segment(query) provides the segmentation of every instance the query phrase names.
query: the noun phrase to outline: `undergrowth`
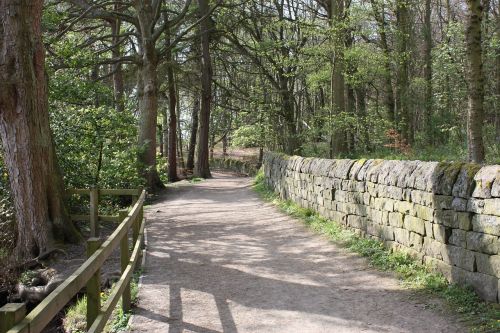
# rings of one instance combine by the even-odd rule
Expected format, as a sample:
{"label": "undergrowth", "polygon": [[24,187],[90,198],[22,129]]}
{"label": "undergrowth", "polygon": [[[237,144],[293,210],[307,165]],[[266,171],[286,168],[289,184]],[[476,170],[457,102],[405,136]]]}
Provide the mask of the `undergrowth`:
{"label": "undergrowth", "polygon": [[449,307],[461,315],[464,321],[470,323],[471,332],[500,332],[500,307],[496,304],[487,303],[481,300],[472,289],[461,287],[455,284],[450,284],[442,274],[433,271],[431,267],[419,263],[406,253],[398,251],[392,251],[384,247],[383,243],[377,240],[360,237],[353,232],[343,228],[337,223],[321,216],[313,210],[303,208],[289,200],[283,200],[269,188],[265,184],[263,172],[261,170],[255,178],[254,189],[264,200],[271,202],[285,213],[301,220],[311,229],[317,233],[325,235],[331,241],[338,243],[367,258],[370,264],[380,270],[395,272],[405,287],[438,296],[444,299]]}
{"label": "undergrowth", "polygon": [[[86,317],[87,299],[85,295],[84,295],[78,299],[75,304],[69,307],[65,314],[63,322],[63,332],[80,333],[86,332]],[[103,332],[108,333],[124,332],[127,328],[130,317],[130,313],[124,313],[119,301],[106,325]],[[138,297],[138,281],[142,271],[138,270],[134,274],[131,280],[131,300],[132,306],[136,304]],[[101,305],[105,303],[112,289],[101,292]]]}

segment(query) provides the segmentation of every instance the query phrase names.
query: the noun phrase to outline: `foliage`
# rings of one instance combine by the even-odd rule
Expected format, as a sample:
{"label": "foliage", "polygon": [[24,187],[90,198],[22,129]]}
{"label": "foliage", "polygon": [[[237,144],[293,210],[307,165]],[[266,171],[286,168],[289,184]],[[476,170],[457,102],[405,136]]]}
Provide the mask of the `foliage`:
{"label": "foliage", "polygon": [[395,272],[402,281],[403,285],[414,290],[437,296],[445,299],[450,309],[462,315],[464,320],[474,324],[472,332],[492,332],[500,330],[500,309],[493,304],[486,303],[477,296],[472,289],[461,287],[455,284],[449,284],[444,276],[437,272],[430,266],[423,265],[415,261],[411,256],[404,252],[387,250],[381,241],[361,237],[353,232],[343,228],[337,222],[326,219],[313,210],[303,208],[289,200],[281,200],[265,183],[265,177],[261,169],[255,179],[254,186],[255,191],[265,200],[271,202],[285,213],[301,220],[310,228],[316,232],[325,236],[330,240],[366,257],[371,265],[381,270]]}
{"label": "foliage", "polygon": [[138,152],[137,143],[137,126],[135,117],[129,113],[119,113],[107,107],[100,107],[54,109],[52,113],[52,125],[60,163],[68,187],[85,188],[95,185],[105,188],[134,188],[142,183],[137,174],[136,157]]}

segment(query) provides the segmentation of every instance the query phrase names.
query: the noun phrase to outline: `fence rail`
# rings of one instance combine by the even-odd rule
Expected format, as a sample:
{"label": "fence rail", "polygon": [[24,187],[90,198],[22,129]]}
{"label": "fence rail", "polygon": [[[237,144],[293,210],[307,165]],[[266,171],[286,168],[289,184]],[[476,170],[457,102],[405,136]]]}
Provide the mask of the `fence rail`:
{"label": "fence rail", "polygon": [[[0,309],[0,333],[34,333],[41,332],[44,328],[70,300],[84,288],[87,296],[87,332],[101,332],[121,297],[123,312],[128,312],[131,306],[130,287],[130,281],[134,270],[141,254],[145,224],[143,216],[143,208],[146,192],[141,189],[94,189],[80,189],[70,190],[70,194],[84,194],[95,195],[91,200],[91,214],[94,218],[94,234],[87,240],[87,260],[69,277],[51,293],[27,315],[25,304],[10,303]],[[107,195],[131,195],[134,199],[131,210],[121,210],[118,217],[111,217],[121,222],[116,229],[104,242],[96,237],[98,229],[98,194]],[[111,291],[105,303],[101,306],[100,270],[104,262],[118,246],[120,247],[121,269],[121,276]],[[129,248],[129,230],[132,230],[133,247],[131,254]]]}

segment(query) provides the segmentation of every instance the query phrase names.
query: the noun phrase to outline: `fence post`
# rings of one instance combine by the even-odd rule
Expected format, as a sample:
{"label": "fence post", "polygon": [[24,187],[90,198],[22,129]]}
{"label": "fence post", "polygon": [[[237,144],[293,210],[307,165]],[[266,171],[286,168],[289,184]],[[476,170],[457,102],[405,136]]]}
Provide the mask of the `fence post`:
{"label": "fence post", "polygon": [[90,188],[90,237],[98,237],[99,235],[98,212],[99,194],[98,189],[95,185]]}
{"label": "fence post", "polygon": [[[120,241],[120,249],[121,273],[123,274],[129,263],[130,259],[128,239],[128,233],[126,233]],[[128,313],[131,308],[131,294],[130,281],[126,286],[122,295],[122,309],[124,313]],[[127,217],[128,211],[125,209],[119,211],[119,215],[120,223]]]}
{"label": "fence post", "polygon": [[5,333],[24,318],[26,314],[26,307],[24,303],[9,303],[0,308],[0,333]]}
{"label": "fence post", "polygon": [[[89,329],[99,314],[101,306],[100,301],[101,286],[100,277],[100,270],[99,268],[89,280],[86,285],[87,307],[87,330]],[[87,258],[91,257],[99,248],[101,245],[101,239],[92,237],[87,240]]]}

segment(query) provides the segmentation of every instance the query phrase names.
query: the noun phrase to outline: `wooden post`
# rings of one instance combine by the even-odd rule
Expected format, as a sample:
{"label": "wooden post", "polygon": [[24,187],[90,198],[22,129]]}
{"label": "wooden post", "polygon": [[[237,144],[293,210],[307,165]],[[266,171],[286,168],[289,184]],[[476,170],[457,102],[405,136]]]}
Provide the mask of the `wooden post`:
{"label": "wooden post", "polygon": [[[135,221],[133,221],[133,244],[135,244],[138,238],[141,224],[142,222],[142,207],[141,205],[140,211]],[[143,188],[142,186],[138,188],[139,197],[142,194]],[[137,203],[138,197],[133,199],[133,204],[134,205]]]}
{"label": "wooden post", "polygon": [[0,308],[0,333],[5,333],[15,325],[21,321],[26,315],[26,307],[24,303],[9,303]]}
{"label": "wooden post", "polygon": [[90,188],[90,237],[99,237],[99,232],[98,211],[98,206],[99,198],[98,189],[95,185]]}
{"label": "wooden post", "polygon": [[[120,248],[121,270],[122,275],[129,264],[130,258],[128,239],[128,233],[123,236],[120,242]],[[131,308],[131,294],[130,281],[126,286],[122,295],[122,307],[123,313],[128,313]],[[129,211],[125,210],[119,210],[119,214],[120,224],[127,216]]]}
{"label": "wooden post", "polygon": [[[90,279],[87,283],[86,287],[87,303],[87,330],[89,329],[99,314],[101,306],[100,301],[101,286],[100,279],[100,269],[98,269]],[[90,238],[87,242],[87,257],[92,256],[99,248],[101,244],[101,240],[98,238]]]}

